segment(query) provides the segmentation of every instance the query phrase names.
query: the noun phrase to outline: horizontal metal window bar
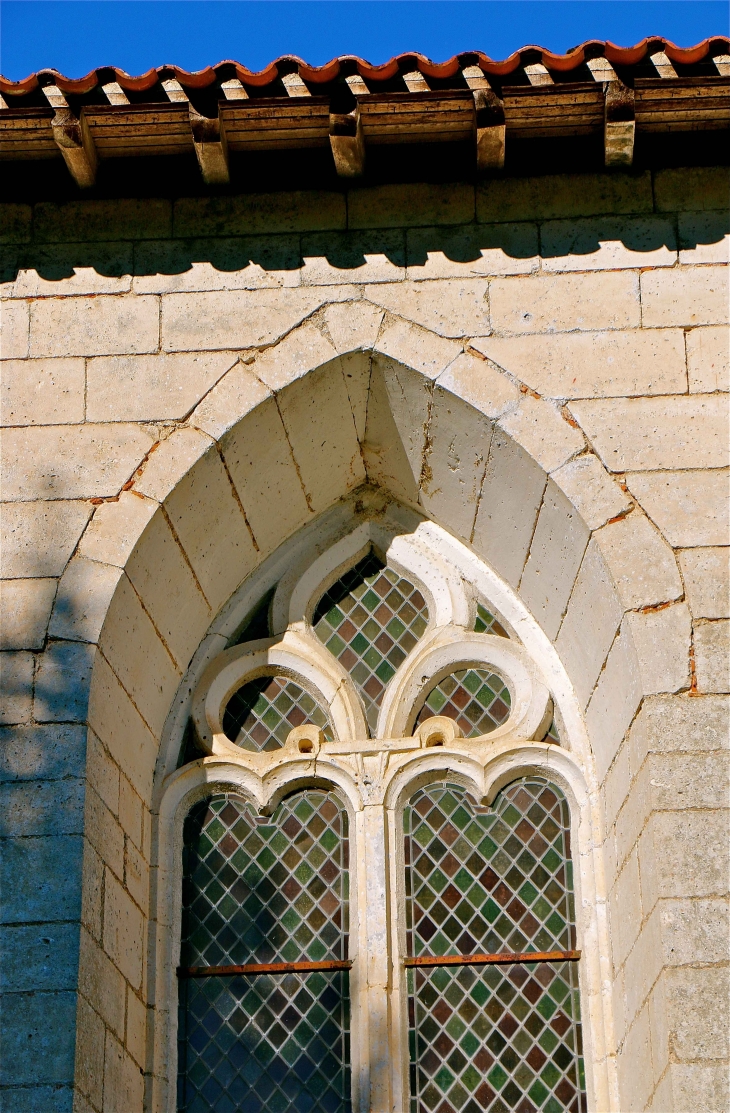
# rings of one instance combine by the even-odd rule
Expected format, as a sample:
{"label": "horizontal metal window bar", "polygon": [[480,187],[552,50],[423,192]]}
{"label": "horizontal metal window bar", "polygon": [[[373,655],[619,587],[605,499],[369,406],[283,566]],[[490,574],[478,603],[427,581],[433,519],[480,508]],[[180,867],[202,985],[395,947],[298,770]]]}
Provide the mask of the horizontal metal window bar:
{"label": "horizontal metal window bar", "polygon": [[430,967],[446,965],[464,965],[505,964],[558,961],[579,961],[582,952],[574,950],[567,951],[510,953],[464,955],[430,956],[408,957],[403,960],[406,967],[426,966]]}
{"label": "horizontal metal window bar", "polygon": [[240,965],[190,967],[178,967],[176,972],[179,978],[195,978],[215,976],[254,975],[268,974],[299,973],[328,970],[341,970],[350,969],[352,965],[352,960],[328,960],[326,961],[305,961],[290,963],[248,964]]}

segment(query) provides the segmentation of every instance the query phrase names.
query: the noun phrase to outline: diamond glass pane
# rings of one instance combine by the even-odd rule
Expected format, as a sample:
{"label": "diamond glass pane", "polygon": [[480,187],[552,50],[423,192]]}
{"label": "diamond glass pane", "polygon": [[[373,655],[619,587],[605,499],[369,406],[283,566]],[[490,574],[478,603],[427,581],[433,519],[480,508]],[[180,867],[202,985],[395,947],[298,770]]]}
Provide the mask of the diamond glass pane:
{"label": "diamond glass pane", "polygon": [[284,799],[271,819],[257,816],[249,806],[237,797],[220,795],[197,804],[187,818],[184,831],[182,942],[180,963],[184,967],[347,959],[348,846],[346,813],[331,792],[309,790]]}
{"label": "diamond glass pane", "polygon": [[413,968],[408,970],[410,1019],[411,1079],[411,1113],[513,1113],[537,1113],[583,1113],[587,1109],[583,1072],[577,966],[569,962],[543,962],[530,964]]}
{"label": "diamond glass pane", "polygon": [[313,620],[316,634],[350,674],[364,702],[367,720],[371,733],[376,731],[378,712],[387,683],[423,634],[428,622],[428,608],[420,590],[394,570],[384,565],[371,552],[327,591],[318,604]]}
{"label": "diamond glass pane", "polygon": [[416,719],[415,726],[436,715],[448,716],[460,726],[465,737],[477,737],[490,733],[509,718],[511,698],[509,690],[500,676],[488,670],[470,668],[455,672],[441,680],[430,692]]}
{"label": "diamond glass pane", "polygon": [[180,984],[178,1111],[193,1113],[350,1113],[348,971],[317,971],[312,973],[224,977],[182,980]]}
{"label": "diamond glass pane", "polygon": [[507,632],[496,617],[481,603],[477,603],[477,615],[474,627],[474,631],[479,633],[483,632],[507,638],[509,637]]}
{"label": "diamond glass pane", "polygon": [[326,738],[331,739],[332,733],[327,715],[312,696],[297,684],[283,676],[264,676],[244,684],[229,700],[223,718],[223,730],[227,737],[241,748],[258,752],[275,750],[283,746],[290,731],[294,728],[304,724],[313,724],[322,728]]}

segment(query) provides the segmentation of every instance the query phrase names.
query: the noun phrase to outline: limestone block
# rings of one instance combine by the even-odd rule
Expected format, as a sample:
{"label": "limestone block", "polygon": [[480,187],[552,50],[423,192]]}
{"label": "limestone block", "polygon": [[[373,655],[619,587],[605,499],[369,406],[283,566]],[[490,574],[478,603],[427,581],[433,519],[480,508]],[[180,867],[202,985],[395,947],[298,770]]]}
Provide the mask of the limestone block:
{"label": "limestone block", "polygon": [[661,938],[657,911],[644,922],[635,944],[626,960],[624,976],[627,1023],[631,1023],[646,1001],[652,986],[661,973],[662,965]]}
{"label": "limestone block", "polygon": [[[34,923],[78,920],[80,909],[80,886],[76,881],[81,875],[83,840],[80,836],[58,836],[6,840],[0,860],[0,879],[3,895],[0,917],[0,923]],[[58,869],[59,860],[64,862],[64,871]]]}
{"label": "limestone block", "polygon": [[291,333],[274,348],[269,349],[258,356],[252,368],[255,375],[273,391],[277,391],[316,368],[334,359],[338,354],[326,336],[314,326],[307,324]]}
{"label": "limestone block", "polygon": [[[49,297],[94,296],[106,294],[126,294],[132,289],[132,244],[113,245],[112,250],[86,247],[72,249],[66,246],[33,250],[32,266],[19,268],[15,281],[6,285],[7,296],[18,297]],[[49,278],[44,276],[49,272],[54,276]],[[83,264],[88,258],[88,265]]]}
{"label": "limestone block", "polygon": [[0,687],[0,723],[15,724],[30,722],[33,690],[34,656],[28,652],[3,652],[0,656],[0,673],[2,680]]}
{"label": "limestone block", "polygon": [[594,755],[598,780],[602,781],[633,718],[641,700],[641,691],[636,654],[626,623],[622,623],[619,634],[612,647],[586,711],[586,724]]}
{"label": "limestone block", "polygon": [[548,636],[554,640],[560,627],[590,535],[589,531],[572,504],[552,481],[548,480],[533,539],[519,588],[521,597]]}
{"label": "limestone block", "polygon": [[[434,520],[449,523],[449,528],[469,544],[471,538],[492,436],[492,423],[457,396],[437,385],[434,391],[427,444],[420,486],[420,501]],[[458,359],[473,363],[480,372],[483,362],[464,355]]]}
{"label": "limestone block", "polygon": [[79,928],[74,924],[54,923],[54,924],[8,925],[3,930],[3,964],[0,970],[0,991],[7,993],[28,991],[30,985],[35,991],[75,989],[78,960]]}
{"label": "limestone block", "polygon": [[164,643],[180,669],[184,670],[198,645],[212,616],[210,608],[177,540],[164,516],[158,515],[151,519],[139,544],[126,565],[126,573]]}
{"label": "limestone block", "polygon": [[490,284],[490,307],[492,328],[496,333],[515,334],[605,329],[628,329],[640,327],[640,313],[638,279],[633,272],[616,271],[581,275],[537,275],[528,277],[496,278]]}
{"label": "limestone block", "polygon": [[89,782],[95,790],[103,802],[113,815],[118,815],[119,807],[119,789],[120,775],[118,766],[112,761],[109,755],[93,731],[89,730],[86,771]]}
{"label": "limestone block", "polygon": [[334,303],[326,308],[324,316],[326,327],[338,353],[350,352],[357,349],[371,350],[376,341],[384,314],[383,310],[369,302]]}
{"label": "limestone block", "polygon": [[300,285],[300,253],[298,235],[172,240],[136,243],[133,288],[137,293],[161,293],[232,289],[278,288]]}
{"label": "limestone block", "polygon": [[86,731],[84,726],[75,724],[60,724],[46,725],[34,724],[32,725],[0,728],[0,781],[7,782],[17,780],[49,780],[82,775],[86,749]]}
{"label": "limestone block", "polygon": [[673,222],[667,218],[653,216],[631,217],[620,216],[575,220],[547,221],[541,225],[540,240],[543,272],[607,270],[665,266],[672,266],[677,260],[676,237]]}
{"label": "limestone block", "polygon": [[726,324],[728,317],[728,276],[727,267],[700,267],[700,269],[680,267],[666,271],[660,270],[644,272],[641,276],[642,327],[692,326]]}
{"label": "limestone block", "polygon": [[462,352],[462,346],[451,340],[444,339],[430,332],[420,329],[405,321],[398,321],[393,324],[385,327],[377,343],[377,351],[415,370],[432,379],[436,379],[453,361]]}
{"label": "limestone block", "polygon": [[303,285],[336,285],[341,283],[388,282],[399,281],[405,277],[405,236],[402,230],[374,232],[334,232],[311,234],[302,237],[301,245],[302,263],[301,281]]}
{"label": "limestone block", "polygon": [[669,1072],[675,1109],[686,1110],[686,1113],[723,1113],[730,1105],[730,1080],[724,1063],[692,1062],[694,1063],[672,1063],[669,1068]]}
{"label": "limestone block", "polygon": [[617,1058],[617,1068],[621,1113],[642,1113],[647,1107],[654,1083],[651,1054],[651,1038],[648,1006],[645,1006],[639,1013],[621,1045],[621,1050]]}
{"label": "limestone block", "polygon": [[[629,763],[629,746],[625,742],[620,748],[603,783],[603,807],[605,818],[605,829],[610,832],[616,823],[620,811],[630,799],[636,788],[636,782],[631,786],[631,773]],[[609,886],[614,883],[617,865],[624,860],[626,854],[616,854],[615,840],[610,834],[606,844],[610,849],[609,856],[612,864],[607,871],[607,878]],[[629,784],[631,788],[627,791]]]}
{"label": "limestone block", "polygon": [[673,812],[653,812],[642,834],[639,844],[639,861],[642,884],[642,897],[645,915],[656,899],[669,898],[715,897],[726,890],[728,869],[727,814],[724,810],[712,811],[687,809]]}
{"label": "limestone block", "polygon": [[146,1061],[146,1042],[147,1008],[128,986],[127,993],[127,1015],[125,1035],[125,1045],[141,1072]]}
{"label": "limestone block", "polygon": [[5,300],[0,303],[0,359],[26,359],[29,351],[29,337],[30,303],[25,301],[14,302]]}
{"label": "limestone block", "polygon": [[322,511],[348,491],[364,482],[366,475],[349,398],[339,358],[311,372],[305,380],[299,379],[280,392],[277,399],[283,423],[309,507],[315,513]]}
{"label": "limestone block", "polygon": [[687,755],[693,752],[711,752],[730,747],[730,705],[727,699],[717,695],[697,696],[677,696],[659,695],[647,698],[631,729],[629,744],[631,771],[633,775],[640,769],[648,754],[679,754],[682,761],[689,761]]}
{"label": "limestone block", "polygon": [[165,509],[213,613],[229,598],[237,586],[255,566],[257,556],[245,518],[216,446],[212,446],[178,483],[165,502]]}
{"label": "limestone block", "polygon": [[57,585],[56,579],[19,579],[0,581],[0,650],[42,649]]}
{"label": "limestone block", "polygon": [[[105,1031],[103,1021],[82,995],[79,995],[76,1022],[76,1058],[74,1082],[80,1094],[86,1095],[95,1108],[101,1108],[103,1097],[103,1072],[99,1066],[103,1064]],[[87,1113],[83,1108],[78,1113]]]}
{"label": "limestone block", "polygon": [[35,679],[34,718],[40,722],[84,722],[87,713],[89,684],[96,649],[88,644],[71,641],[56,641],[50,643],[44,654],[40,657]]}
{"label": "limestone block", "polygon": [[628,614],[627,619],[638,658],[642,688],[645,694],[677,691],[689,687],[689,654],[692,622],[689,610],[685,603],[679,603],[659,610]]}
{"label": "limestone block", "polygon": [[87,366],[87,421],[125,421],[182,420],[217,382],[238,360],[237,354],[228,353],[166,354],[154,355],[103,357],[89,360]]}
{"label": "limestone block", "polygon": [[171,235],[171,205],[167,199],[142,197],[68,201],[59,203],[41,202],[34,206],[34,241],[38,243],[77,243],[121,240],[156,239]]}
{"label": "limestone block", "polygon": [[275,399],[270,396],[221,437],[220,447],[260,552],[268,553],[290,535],[309,518],[310,513],[292,455],[291,449]]}
{"label": "limestone block", "polygon": [[426,283],[399,282],[365,287],[365,295],[370,301],[383,306],[395,314],[422,326],[441,336],[456,338],[487,335],[490,331],[488,294],[488,283],[481,279],[436,279]]}
{"label": "limestone block", "polygon": [[572,459],[552,473],[552,479],[578,510],[589,529],[593,530],[605,524],[612,518],[624,513],[630,507],[630,502],[616,482],[610,477],[596,457],[591,452]]}
{"label": "limestone block", "polygon": [[70,562],[60,580],[49,631],[50,636],[74,641],[93,642],[97,641],[110,602],[121,574],[120,568],[88,560],[81,556],[76,556]]}
{"label": "limestone block", "polygon": [[348,193],[348,227],[352,229],[379,228],[398,228],[423,226],[465,224],[474,220],[474,188],[466,183],[416,183],[391,183],[360,189],[351,189]]}
{"label": "limestone block", "polygon": [[[670,544],[674,547],[725,544],[730,534],[730,522],[728,500],[730,493],[730,475],[727,470],[689,470],[630,473],[626,476],[627,486],[659,528]],[[697,437],[705,436],[698,428]]]}
{"label": "limestone block", "polygon": [[[15,1086],[31,1085],[30,1094],[38,1085],[38,1104],[35,1109],[56,1113],[65,1113],[70,1109],[68,1089],[64,1094],[64,1107],[56,1105],[51,1095],[55,1084],[70,1082],[73,1077],[76,995],[72,991],[46,993],[21,993],[9,995],[4,1007],[3,1058],[0,1064],[0,1087],[14,1087],[6,1092],[12,1105],[5,1108],[23,1113],[23,1089],[14,1090]],[[24,1108],[32,1111],[33,1107],[29,1104]]]}
{"label": "limestone block", "polygon": [[138,494],[160,502],[164,501],[185,475],[189,472],[202,456],[210,450],[212,443],[211,438],[195,428],[182,427],[174,430],[170,436],[155,444],[134,477],[135,490]]}
{"label": "limestone block", "polygon": [[141,908],[145,908],[149,901],[149,869],[143,857],[130,840],[126,840],[125,848],[124,884],[133,899]]}
{"label": "limestone block", "polygon": [[[669,1033],[667,1021],[666,990],[666,970],[663,970],[653,987],[649,999],[649,1005],[652,1045],[652,1058],[655,1076],[666,1070],[669,1062]],[[651,1108],[655,1113],[674,1107],[671,1097],[671,1085],[667,1086],[669,1076],[667,1072],[654,1093]]]}
{"label": "limestone block", "polygon": [[662,901],[660,905],[660,916],[664,961],[669,965],[677,966],[698,963],[723,962],[727,956],[726,942],[730,928],[728,917],[728,905],[726,900],[711,899],[707,900],[676,900]]}
{"label": "limestone block", "polygon": [[0,547],[3,576],[8,577],[39,577],[60,576],[93,510],[87,502],[55,500],[50,502],[41,501],[6,504],[2,506],[2,543]]}
{"label": "limestone block", "polygon": [[0,785],[0,837],[5,838],[35,836],[63,835],[83,835],[84,783],[81,779],[69,779],[51,782],[33,781],[17,782]]}
{"label": "limestone block", "polygon": [[86,356],[143,353],[157,350],[159,339],[159,302],[157,297],[128,295],[115,297],[110,296],[41,299],[31,303],[30,350],[31,357],[58,356]]}
{"label": "limestone block", "polygon": [[109,425],[86,424],[78,426],[37,426],[6,430],[3,437],[5,461],[4,496],[7,500],[24,500],[38,498],[76,499],[116,495],[153,443],[153,434],[145,428],[130,424]]}
{"label": "limestone block", "polygon": [[114,871],[119,878],[123,878],[124,860],[124,834],[115,816],[100,797],[93,786],[87,784],[85,816],[85,835],[105,866]]}
{"label": "limestone block", "polygon": [[97,944],[86,930],[82,926],[80,938],[79,991],[87,1001],[93,1002],[94,1007],[108,1027],[122,1038],[124,1033],[125,987],[124,978],[103,949]]}
{"label": "limestone block", "polygon": [[473,545],[478,554],[488,561],[511,586],[516,588],[520,580],[532,537],[546,482],[545,472],[524,449],[497,427],[493,436],[474,530]]}
{"label": "limestone block", "polygon": [[104,948],[129,983],[135,988],[140,988],[142,978],[144,927],[142,914],[112,872],[107,869],[105,879],[105,892],[103,942]]}
{"label": "limestone block", "polygon": [[570,409],[592,442],[595,450],[609,470],[621,472],[673,468],[723,467],[727,464],[728,428],[727,406],[722,396],[677,395],[667,398],[598,399],[570,403]]}
{"label": "limestone block", "polygon": [[[628,793],[624,784],[625,798],[616,819],[615,826],[615,844],[616,862],[619,867],[637,847],[639,838],[645,826],[652,807],[652,788],[650,784],[650,769],[647,763],[630,783],[630,787]],[[644,911],[647,916],[655,904],[656,897],[644,891],[645,905]],[[615,766],[619,759],[618,755],[616,760],[613,764],[607,778],[613,776]],[[626,745],[622,745],[620,753],[626,750]],[[648,889],[644,879],[644,890]]]}
{"label": "limestone block", "polygon": [[[180,679],[180,675],[131,584],[123,576],[110,606],[99,643],[103,653],[150,730],[156,734],[161,730]],[[100,721],[89,713],[90,722],[114,756],[114,749],[107,739],[103,723],[104,713],[99,705]],[[119,764],[131,777],[130,764],[125,760]],[[97,669],[102,669],[101,661],[97,661]]]}
{"label": "limestone block", "polygon": [[580,398],[683,393],[686,387],[684,336],[680,329],[663,329],[649,332],[639,330],[566,333],[546,336],[496,337],[474,341],[473,346],[536,392],[556,398]]}
{"label": "limestone block", "polygon": [[492,178],[477,187],[477,217],[479,221],[501,220],[508,221],[532,219],[568,218],[598,214],[649,213],[653,211],[651,172],[645,171],[639,174],[604,173],[556,174],[520,177]]}
{"label": "limestone block", "polygon": [[230,196],[207,196],[180,198],[174,204],[174,236],[187,238],[205,236],[236,236],[261,233],[282,233],[346,228],[347,219],[345,195],[338,191],[318,190],[305,191],[269,191],[261,193],[246,193]]}
{"label": "limestone block", "polygon": [[144,1100],[144,1076],[135,1062],[111,1034],[107,1031],[104,1061],[104,1113],[127,1113],[131,1110],[142,1109]]}
{"label": "limestone block", "polygon": [[613,967],[615,971],[624,963],[641,929],[642,918],[638,858],[635,853],[628,858],[611,891],[609,898],[609,906]]}
{"label": "limestone block", "polygon": [[500,418],[499,424],[517,443],[521,444],[546,472],[550,473],[563,465],[573,456],[585,448],[585,441],[581,432],[569,424],[555,407],[541,399],[535,399],[529,395],[524,395],[517,409],[512,410]]}
{"label": "limestone block", "polygon": [[298,325],[326,300],[340,300],[331,295],[341,287],[325,290],[320,288],[268,290],[242,290],[171,294],[162,296],[162,348],[167,351],[198,351],[204,336],[207,350],[248,348],[272,344]]}
{"label": "limestone block", "polygon": [[530,223],[507,223],[492,225],[467,225],[451,228],[421,228],[407,231],[408,280],[457,278],[498,275],[528,274],[537,270],[539,265],[537,227]]}
{"label": "limestone block", "polygon": [[718,390],[728,391],[730,387],[730,345],[726,325],[693,329],[686,333],[687,362],[690,393],[711,392]]}
{"label": "limestone block", "polygon": [[730,263],[730,214],[725,210],[680,213],[678,217],[679,244],[680,248],[679,260],[683,264]]}
{"label": "limestone block", "polygon": [[[89,724],[101,740],[111,756],[125,773],[138,793],[144,798],[148,798],[158,749],[158,742],[104,657],[99,656],[94,670],[90,695],[88,716]],[[153,639],[148,636],[146,645],[141,644],[140,653],[149,648]],[[131,668],[127,668],[126,678],[133,678]],[[151,684],[150,688],[153,694],[155,689]],[[158,714],[166,715],[166,710]],[[140,667],[140,676],[144,675]]]}
{"label": "limestone block", "polygon": [[[129,846],[130,838],[138,849],[143,848],[143,814],[144,806],[141,799],[125,775],[123,773],[120,778],[118,818],[121,826],[128,838],[124,848]],[[143,908],[145,903],[138,901]]]}
{"label": "limestone block", "polygon": [[695,662],[698,687],[700,691],[712,693],[730,693],[730,620],[718,620],[713,622],[703,622],[695,625],[694,633]]}
{"label": "limestone block", "polygon": [[730,1037],[730,1026],[727,1022],[730,991],[727,966],[718,967],[701,969],[687,968],[673,970],[668,979],[668,1000],[672,1049],[679,1060],[721,1059],[727,1056]]}
{"label": "limestone block", "polygon": [[657,211],[695,211],[723,209],[727,207],[729,183],[727,167],[712,167],[672,168],[660,169],[654,172],[654,187]]}
{"label": "limestone block", "polygon": [[467,352],[460,355],[438,378],[438,386],[462,399],[473,407],[480,413],[492,418],[499,417],[509,408],[515,405],[521,396],[517,387],[489,360]]}
{"label": "limestone block", "polygon": [[190,416],[190,423],[218,440],[240,420],[266,398],[270,397],[270,392],[247,365],[240,363],[232,368],[212,389],[196,408]]}
{"label": "limestone block", "polygon": [[622,608],[597,543],[590,541],[577,576],[556,644],[561,660],[566,668],[581,706],[586,706],[621,621]]}
{"label": "limestone block", "polygon": [[726,547],[686,549],[678,554],[687,597],[693,618],[730,618],[730,550]]}
{"label": "limestone block", "polygon": [[633,609],[678,599],[683,593],[681,581],[673,554],[656,530],[642,514],[635,511],[627,516],[605,526],[596,532],[595,537],[608,567],[624,608]]}
{"label": "limestone block", "polygon": [[357,436],[360,443],[364,440],[367,417],[370,387],[371,369],[371,357],[369,353],[360,351],[353,351],[340,356],[339,361],[348,396]]}
{"label": "limestone block", "polygon": [[0,244],[17,244],[31,242],[32,207],[28,204],[12,203],[3,203],[0,219]]}
{"label": "limestone block", "polygon": [[43,360],[6,361],[2,365],[2,425],[27,425],[72,423],[84,421],[84,398],[85,382],[84,361],[80,359],[49,359]]}
{"label": "limestone block", "polygon": [[123,568],[150,519],[158,508],[157,502],[132,490],[122,492],[117,500],[103,503],[96,507],[93,517],[82,537],[79,547],[79,554],[89,560]]}
{"label": "limestone block", "polygon": [[[373,360],[365,436],[362,446],[364,462],[369,479],[409,502],[416,503],[424,464],[424,456],[432,393],[432,387],[428,379],[399,363],[376,356]],[[450,343],[435,338],[437,344]],[[403,329],[413,328],[404,324]]]}

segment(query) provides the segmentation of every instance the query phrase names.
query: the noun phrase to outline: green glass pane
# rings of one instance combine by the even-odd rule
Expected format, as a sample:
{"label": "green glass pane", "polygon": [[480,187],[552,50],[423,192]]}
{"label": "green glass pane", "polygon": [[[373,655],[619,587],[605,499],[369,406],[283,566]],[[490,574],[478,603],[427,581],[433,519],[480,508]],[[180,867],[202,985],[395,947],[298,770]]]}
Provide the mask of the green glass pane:
{"label": "green glass pane", "polygon": [[477,608],[477,614],[474,626],[474,631],[479,633],[483,632],[504,637],[508,637],[507,632],[498,620],[482,603],[478,603]]}
{"label": "green glass pane", "polygon": [[285,677],[265,676],[246,683],[229,699],[223,718],[223,730],[228,738],[242,748],[258,752],[275,750],[281,747],[292,728],[308,723],[321,727],[326,738],[331,739],[333,735],[328,716],[312,697],[298,685]]}
{"label": "green glass pane", "polygon": [[510,716],[510,698],[508,689],[500,677],[488,670],[475,669],[457,671],[440,681],[430,692],[416,719],[415,727],[436,714],[447,716],[457,722],[465,737],[479,737],[492,732]]}
{"label": "green glass pane", "polygon": [[[370,731],[375,732],[379,710],[387,683],[426,629],[428,618],[428,609],[421,591],[393,569],[381,563],[371,552],[326,592],[315,610],[313,624],[316,634],[350,674],[362,698]],[[335,609],[343,617],[337,624],[338,637],[332,637],[333,624],[330,617]]]}

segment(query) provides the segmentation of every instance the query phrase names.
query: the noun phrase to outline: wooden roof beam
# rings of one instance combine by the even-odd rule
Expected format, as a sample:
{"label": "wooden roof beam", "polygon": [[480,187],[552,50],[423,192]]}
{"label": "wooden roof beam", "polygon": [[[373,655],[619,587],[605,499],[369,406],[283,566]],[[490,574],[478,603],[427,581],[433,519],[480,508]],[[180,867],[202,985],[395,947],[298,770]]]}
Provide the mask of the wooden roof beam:
{"label": "wooden roof beam", "polygon": [[430,88],[423,74],[418,70],[414,70],[402,74],[403,79],[408,91],[416,93],[421,92],[429,92]]}
{"label": "wooden roof beam", "polygon": [[55,85],[48,85],[43,88],[44,95],[53,110],[52,129],[54,139],[76,184],[82,189],[90,188],[95,184],[98,160],[94,142],[83,114],[78,118],[71,110],[62,91]]}
{"label": "wooden roof beam", "polygon": [[633,161],[635,134],[635,118],[634,91],[620,80],[611,63],[604,56],[587,60],[587,65],[596,81],[603,84],[604,92],[604,161],[606,166],[630,166]]}
{"label": "wooden roof beam", "polygon": [[657,72],[657,75],[662,78],[677,78],[677,74],[673,64],[664,51],[658,51],[651,55],[650,58]]}
{"label": "wooden roof beam", "polygon": [[197,112],[179,82],[173,78],[161,82],[171,102],[184,102],[188,104],[190,122],[195,152],[204,181],[208,184],[227,184],[230,180],[227,140],[218,115],[213,118],[206,117]]}
{"label": "wooden roof beam", "polygon": [[129,105],[129,99],[117,81],[113,81],[102,85],[102,90],[111,105]]}
{"label": "wooden roof beam", "polygon": [[221,83],[221,89],[225,98],[227,101],[244,100],[249,99],[249,95],[239,78],[232,78]]}
{"label": "wooden roof beam", "polygon": [[357,178],[363,175],[365,167],[365,147],[359,105],[352,113],[330,113],[329,140],[338,177],[349,178]]}
{"label": "wooden roof beam", "polygon": [[524,66],[524,71],[531,85],[536,86],[554,84],[553,79],[546,67],[541,63],[532,63]]}
{"label": "wooden roof beam", "polygon": [[475,65],[463,68],[462,72],[467,85],[472,92],[475,108],[475,132],[477,169],[480,174],[503,170],[505,161],[506,139],[506,130],[503,101],[491,87],[488,80],[479,66]]}

